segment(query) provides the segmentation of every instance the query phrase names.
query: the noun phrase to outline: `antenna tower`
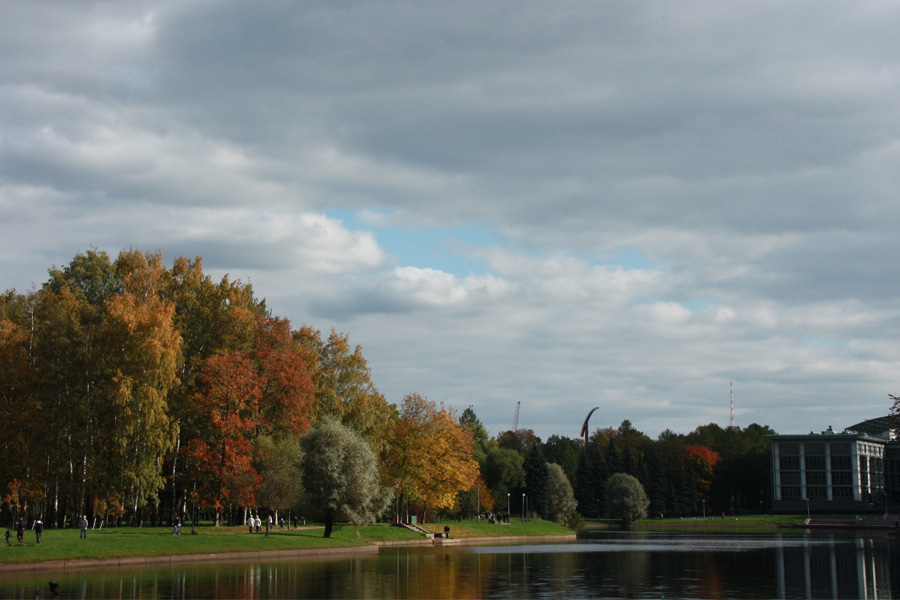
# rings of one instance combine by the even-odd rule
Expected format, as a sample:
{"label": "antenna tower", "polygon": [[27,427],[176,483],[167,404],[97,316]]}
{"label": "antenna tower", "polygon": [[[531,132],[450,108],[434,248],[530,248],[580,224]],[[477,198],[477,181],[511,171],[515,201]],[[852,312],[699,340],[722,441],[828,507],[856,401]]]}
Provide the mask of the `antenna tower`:
{"label": "antenna tower", "polygon": [[734,403],[733,394],[733,380],[730,380],[730,428],[736,428],[735,421]]}

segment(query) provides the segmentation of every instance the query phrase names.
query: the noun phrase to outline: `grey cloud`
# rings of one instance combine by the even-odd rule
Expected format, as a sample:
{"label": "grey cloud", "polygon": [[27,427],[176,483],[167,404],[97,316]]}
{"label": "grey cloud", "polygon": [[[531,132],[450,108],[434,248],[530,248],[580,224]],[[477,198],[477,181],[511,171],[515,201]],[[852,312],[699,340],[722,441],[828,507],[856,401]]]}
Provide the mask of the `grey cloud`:
{"label": "grey cloud", "polygon": [[[900,49],[894,29],[900,9],[890,4],[594,2],[193,3],[149,1],[107,3],[5,3],[0,28],[0,268],[20,288],[87,247],[163,249],[167,257],[201,255],[209,269],[254,281],[254,289],[297,321],[349,331],[371,356],[375,378],[393,396],[415,390],[475,408],[494,431],[509,426],[515,401],[523,401],[539,423],[561,422],[553,408],[604,399],[604,425],[630,418],[640,427],[686,429],[724,413],[726,379],[742,379],[739,414],[783,429],[815,420],[814,407],[829,406],[837,426],[870,417],[896,379],[896,243],[898,178]],[[470,248],[507,290],[478,292],[484,282],[452,280],[437,273],[399,280],[403,257],[388,257],[372,240],[336,226],[318,237],[296,215],[335,209],[390,212],[394,227],[475,222],[493,231],[509,248]],[[631,247],[652,264],[642,275],[620,279],[589,264]],[[301,240],[277,228],[285,221],[305,233]],[[835,337],[835,345],[815,344],[815,337]]]}

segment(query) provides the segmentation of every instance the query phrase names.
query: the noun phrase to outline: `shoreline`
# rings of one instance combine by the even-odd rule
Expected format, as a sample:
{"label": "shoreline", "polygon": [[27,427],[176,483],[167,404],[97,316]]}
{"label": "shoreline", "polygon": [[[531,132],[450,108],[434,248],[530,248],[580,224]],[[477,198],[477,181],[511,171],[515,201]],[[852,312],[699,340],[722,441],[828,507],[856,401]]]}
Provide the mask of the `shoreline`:
{"label": "shoreline", "polygon": [[577,540],[577,534],[522,536],[504,536],[424,539],[416,540],[378,541],[361,546],[346,546],[331,548],[316,548],[281,550],[243,551],[195,554],[177,554],[157,556],[139,556],[105,559],[50,560],[26,563],[8,563],[0,564],[0,577],[5,573],[13,573],[47,571],[65,572],[107,568],[113,569],[135,567],[178,565],[186,563],[200,564],[249,561],[303,559],[307,560],[345,555],[366,554],[377,554],[384,548],[426,546],[471,545],[497,543],[513,545],[510,542],[543,542]]}

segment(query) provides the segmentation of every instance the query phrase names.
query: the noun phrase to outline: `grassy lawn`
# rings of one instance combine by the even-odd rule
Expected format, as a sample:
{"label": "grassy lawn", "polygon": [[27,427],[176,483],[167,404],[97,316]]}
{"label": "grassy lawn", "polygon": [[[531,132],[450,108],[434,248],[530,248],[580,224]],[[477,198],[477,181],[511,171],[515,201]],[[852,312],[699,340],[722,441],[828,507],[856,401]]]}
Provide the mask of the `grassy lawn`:
{"label": "grassy lawn", "polygon": [[[276,527],[267,538],[264,532],[249,534],[246,527],[225,527],[201,526],[196,528],[197,534],[191,535],[189,526],[184,528],[181,536],[172,536],[170,527],[127,527],[89,531],[87,539],[81,540],[77,529],[47,529],[43,534],[41,544],[36,544],[33,531],[26,531],[24,544],[16,542],[14,532],[11,538],[11,544],[6,546],[0,540],[0,564],[37,562],[53,560],[110,559],[188,554],[208,554],[306,549],[325,549],[364,546],[374,542],[423,540],[423,535],[403,528],[391,527],[385,523],[361,527],[346,525],[336,527],[329,539],[323,537],[324,530],[321,526],[295,530],[281,531]],[[426,524],[424,528],[432,532],[443,532],[444,526],[450,526],[452,538],[473,537],[547,535],[571,533],[572,532],[551,522],[532,520],[523,525],[518,520],[509,525],[491,525],[484,521],[456,521]]]}
{"label": "grassy lawn", "polygon": [[[688,529],[712,529],[771,528],[797,526],[804,524],[807,518],[805,514],[792,514],[770,515],[762,515],[734,516],[719,517],[680,519],[654,519],[640,520],[635,527],[642,530],[666,529],[666,530],[679,528]],[[847,515],[840,516],[832,515],[813,515],[814,518],[848,518]]]}
{"label": "grassy lawn", "polygon": [[264,532],[249,534],[246,527],[219,527],[205,526],[196,528],[197,534],[191,535],[189,526],[184,528],[181,536],[172,536],[170,527],[153,527],[108,529],[89,531],[87,539],[81,540],[77,529],[49,529],[44,531],[41,544],[36,544],[33,531],[26,531],[24,543],[17,543],[14,532],[9,546],[0,541],[0,563],[23,563],[53,560],[108,559],[141,556],[160,556],[184,554],[199,554],[333,548],[363,546],[375,541],[423,539],[421,535],[405,529],[379,525],[360,527],[345,525],[334,530],[330,539],[323,538],[323,527],[281,531],[276,528],[267,538]]}

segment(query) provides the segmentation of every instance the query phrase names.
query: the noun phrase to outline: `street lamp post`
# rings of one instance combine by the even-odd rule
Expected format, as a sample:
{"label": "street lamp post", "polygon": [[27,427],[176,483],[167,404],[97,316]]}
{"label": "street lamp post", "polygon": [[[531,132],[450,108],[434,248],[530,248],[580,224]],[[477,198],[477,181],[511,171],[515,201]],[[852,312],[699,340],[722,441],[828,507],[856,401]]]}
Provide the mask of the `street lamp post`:
{"label": "street lamp post", "polygon": [[705,520],[705,499],[702,499],[703,507],[703,517]]}
{"label": "street lamp post", "polygon": [[510,506],[510,494],[508,491],[507,496],[508,503],[507,516],[507,522],[509,522]]}
{"label": "street lamp post", "polygon": [[521,514],[522,519],[522,523],[524,526],[525,518],[525,495],[523,492],[522,497],[522,502],[521,506],[522,510],[522,516]]}
{"label": "street lamp post", "polygon": [[399,501],[399,482],[396,482],[394,486],[395,490],[395,497],[396,519],[396,524],[398,525],[400,524]]}

